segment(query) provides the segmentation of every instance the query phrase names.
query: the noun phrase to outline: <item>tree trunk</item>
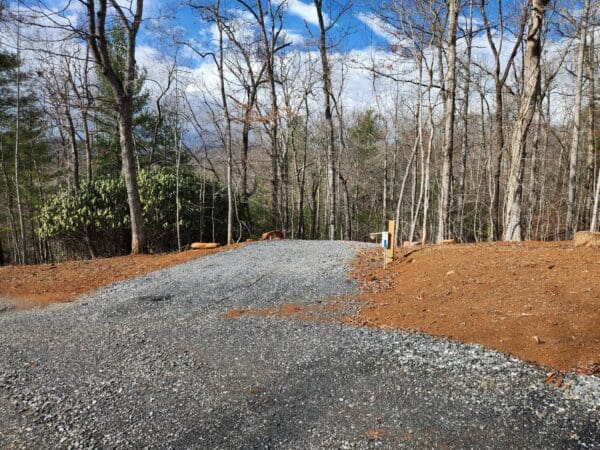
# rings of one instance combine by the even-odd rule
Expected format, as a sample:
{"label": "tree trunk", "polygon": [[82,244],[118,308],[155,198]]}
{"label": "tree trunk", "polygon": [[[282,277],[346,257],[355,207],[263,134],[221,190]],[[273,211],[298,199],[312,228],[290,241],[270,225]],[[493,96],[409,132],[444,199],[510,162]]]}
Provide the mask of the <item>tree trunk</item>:
{"label": "tree trunk", "polygon": [[86,158],[86,176],[88,181],[93,181],[92,153],[92,147],[91,136],[89,128],[87,111],[82,111],[82,119],[84,131],[85,146]]}
{"label": "tree trunk", "polygon": [[396,207],[395,218],[396,223],[395,234],[393,238],[396,245],[398,244],[398,240],[400,225],[401,209],[404,193],[406,182],[410,172],[416,153],[418,149],[419,137],[417,136],[414,143],[409,160],[408,160],[407,164],[401,183],[400,188],[399,195]]}
{"label": "tree trunk", "polygon": [[111,1],[110,5],[115,9],[117,19],[127,31],[125,67],[121,69],[114,66],[110,56],[108,38],[106,32],[106,24],[108,4],[108,0],[91,0],[86,3],[87,23],[87,29],[86,38],[102,74],[113,90],[116,103],[119,137],[121,150],[122,170],[126,185],[131,225],[131,250],[133,254],[147,252],[146,238],[144,228],[141,203],[137,183],[137,169],[135,163],[135,145],[133,137],[133,94],[136,77],[136,63],[135,59],[136,39],[142,19],[143,11],[143,0],[136,0],[131,2],[130,11],[133,17],[130,21],[118,2]]}
{"label": "tree trunk", "polygon": [[250,219],[249,201],[248,178],[248,166],[249,144],[249,138],[250,128],[249,119],[250,121],[249,113],[247,113],[242,129],[242,147],[240,151],[240,163],[241,167],[240,192],[241,199],[240,212],[241,219],[250,230]]}
{"label": "tree trunk", "polygon": [[13,261],[19,263],[19,255],[18,236],[16,224],[16,219],[14,215],[14,207],[13,198],[11,193],[9,179],[4,163],[4,150],[2,141],[0,136],[0,171],[2,172],[5,191],[5,205],[8,216],[13,245]]}
{"label": "tree trunk", "polygon": [[592,218],[590,227],[590,231],[594,232],[598,230],[598,218],[599,212],[600,190],[600,172],[597,176],[593,205],[592,208]]}
{"label": "tree trunk", "polygon": [[491,209],[491,231],[490,236],[492,240],[496,240],[500,237],[501,227],[500,196],[501,182],[501,172],[504,149],[503,102],[502,87],[497,85],[496,92],[496,108],[494,116],[495,126],[495,144],[496,150],[493,167],[493,178],[492,195],[490,203]]}
{"label": "tree trunk", "polygon": [[268,133],[271,145],[270,153],[271,163],[271,196],[272,218],[272,228],[276,230],[281,228],[281,224],[279,201],[279,152],[278,137],[279,133],[278,129],[279,125],[278,99],[277,94],[274,61],[275,53],[277,44],[276,40],[278,35],[275,31],[275,18],[269,5],[268,15],[271,39],[267,33],[267,25],[265,22],[265,14],[263,11],[262,0],[256,0],[257,12],[255,15],[260,31],[262,42],[265,65],[270,98],[270,111],[268,121]]}
{"label": "tree trunk", "polygon": [[493,182],[488,186],[490,194],[490,202],[488,211],[490,223],[488,240],[496,240],[500,238],[502,221],[500,203],[502,162],[504,158],[504,148],[505,144],[504,131],[504,115],[503,90],[515,57],[519,49],[526,24],[527,8],[523,8],[518,29],[511,52],[502,71],[501,66],[501,54],[503,50],[504,37],[503,6],[502,0],[497,0],[496,13],[499,21],[498,26],[499,37],[492,33],[493,28],[490,24],[487,17],[485,0],[481,0],[481,13],[489,46],[494,56],[494,68],[493,72],[495,87],[494,139],[495,143],[495,155],[490,156],[489,174]]}
{"label": "tree trunk", "polygon": [[456,235],[461,242],[465,242],[464,218],[465,200],[466,178],[467,165],[469,141],[469,109],[471,82],[471,71],[473,24],[473,1],[471,0],[470,5],[469,24],[467,34],[466,32],[467,59],[465,63],[464,86],[463,91],[464,99],[463,103],[462,120],[463,130],[461,148],[461,157],[460,174],[458,190],[457,221],[457,230]]}
{"label": "tree trunk", "polygon": [[[596,155],[595,134],[596,133],[595,122],[596,109],[595,104],[595,85],[596,67],[595,48],[594,44],[595,40],[595,28],[589,27],[592,31],[589,34],[590,41],[588,47],[586,67],[586,75],[588,83],[588,105],[587,120],[588,124],[587,137],[587,148],[585,196],[585,217],[584,224],[591,223],[591,215],[594,198],[594,172]],[[590,13],[590,19],[595,18],[597,9],[593,8]]]}
{"label": "tree trunk", "polygon": [[118,122],[122,164],[122,171],[126,186],[129,209],[130,214],[132,238],[131,243],[131,250],[132,254],[147,253],[145,232],[143,224],[142,203],[141,205],[137,180],[137,169],[134,157],[134,145],[132,133],[133,121],[131,106],[131,99],[124,98],[119,101]]}
{"label": "tree trunk", "polygon": [[330,69],[326,41],[326,30],[323,13],[323,0],[313,0],[317,11],[320,35],[319,42],[319,48],[322,70],[322,75],[324,110],[326,124],[327,140],[327,198],[328,202],[327,206],[328,220],[328,237],[331,241],[335,239],[336,224],[336,191],[335,150],[335,138],[331,107],[331,86]]}
{"label": "tree trunk", "polygon": [[19,263],[26,264],[28,259],[27,256],[25,236],[24,218],[23,213],[23,204],[20,187],[20,176],[19,172],[20,164],[20,101],[21,87],[20,64],[20,23],[18,20],[17,27],[17,58],[18,64],[16,68],[16,106],[15,113],[16,117],[15,122],[15,142],[14,163],[15,191],[17,207],[18,212],[20,245],[16,246],[19,250],[17,254]]}
{"label": "tree trunk", "polygon": [[589,10],[589,0],[585,0],[583,11],[583,17],[580,26],[580,40],[578,50],[576,76],[576,81],[574,111],[572,135],[569,156],[568,192],[567,195],[567,210],[565,228],[565,239],[570,239],[576,228],[576,220],[574,214],[576,203],[577,167],[578,158],[579,142],[581,131],[581,111],[583,84],[584,60],[586,43],[587,27],[586,23]]}
{"label": "tree trunk", "polygon": [[521,223],[521,211],[523,168],[523,159],[528,131],[534,114],[540,89],[540,73],[541,35],[545,11],[550,0],[531,0],[531,10],[528,25],[527,37],[524,60],[524,84],[518,113],[513,130],[511,142],[511,161],[507,189],[503,236],[503,240],[514,241],[522,240]]}
{"label": "tree trunk", "polygon": [[456,32],[458,16],[459,0],[448,0],[448,26],[447,30],[448,36],[448,47],[447,52],[448,66],[446,71],[445,84],[445,114],[444,137],[443,158],[441,186],[441,197],[438,204],[438,220],[437,241],[439,242],[449,237],[449,221],[451,197],[452,173],[452,163],[454,144],[455,106],[456,86]]}
{"label": "tree trunk", "polygon": [[233,244],[233,183],[232,168],[233,164],[232,145],[232,133],[231,118],[229,112],[225,87],[224,68],[224,52],[223,31],[219,26],[219,56],[220,60],[219,67],[219,72],[222,106],[223,106],[226,124],[225,144],[226,156],[226,174],[228,207],[227,208],[227,245]]}
{"label": "tree trunk", "polygon": [[93,179],[92,156],[92,141],[88,123],[89,109],[93,103],[93,99],[90,90],[90,83],[88,75],[88,67],[90,59],[89,52],[89,46],[86,50],[86,55],[84,67],[83,90],[84,90],[81,105],[82,124],[83,124],[85,144],[86,158],[86,170],[87,180],[90,181]]}
{"label": "tree trunk", "polygon": [[71,148],[72,158],[72,169],[73,181],[75,192],[78,192],[80,187],[79,162],[79,152],[77,144],[77,136],[75,127],[73,119],[70,108],[68,94],[67,92],[65,95],[65,117],[66,117],[69,130],[69,140]]}

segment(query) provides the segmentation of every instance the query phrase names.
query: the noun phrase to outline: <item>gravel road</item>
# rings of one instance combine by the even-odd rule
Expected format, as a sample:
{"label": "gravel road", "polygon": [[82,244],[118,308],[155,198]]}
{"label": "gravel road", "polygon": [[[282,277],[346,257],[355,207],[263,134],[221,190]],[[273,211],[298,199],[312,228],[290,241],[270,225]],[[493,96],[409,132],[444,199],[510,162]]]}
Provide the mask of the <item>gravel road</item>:
{"label": "gravel road", "polygon": [[103,289],[74,303],[26,311],[6,310],[0,314],[0,448],[322,448],[600,448],[600,379],[568,374],[573,387],[565,392],[543,384],[547,372],[494,351],[417,334],[343,326],[333,323],[310,323],[290,318],[258,317],[224,318],[231,308],[266,308],[288,303],[310,304],[334,296],[346,297],[356,293],[356,286],[346,278],[345,264],[361,245],[336,242],[279,241],[259,243],[185,263]]}

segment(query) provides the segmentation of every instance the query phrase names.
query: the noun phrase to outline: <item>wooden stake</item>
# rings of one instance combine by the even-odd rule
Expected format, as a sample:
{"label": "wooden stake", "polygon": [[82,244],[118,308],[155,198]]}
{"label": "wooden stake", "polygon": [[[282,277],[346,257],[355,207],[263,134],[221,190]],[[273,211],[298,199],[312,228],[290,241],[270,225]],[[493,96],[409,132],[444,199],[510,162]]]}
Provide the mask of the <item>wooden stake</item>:
{"label": "wooden stake", "polygon": [[386,254],[386,261],[389,262],[393,261],[394,257],[395,249],[396,245],[395,240],[395,220],[388,220],[388,229],[389,237],[388,248]]}

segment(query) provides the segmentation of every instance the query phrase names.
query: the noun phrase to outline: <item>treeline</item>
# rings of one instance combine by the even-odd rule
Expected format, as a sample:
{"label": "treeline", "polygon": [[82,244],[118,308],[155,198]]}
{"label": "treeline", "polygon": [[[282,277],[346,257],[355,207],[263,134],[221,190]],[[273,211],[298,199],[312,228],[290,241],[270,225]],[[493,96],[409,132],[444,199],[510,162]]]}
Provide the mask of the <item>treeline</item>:
{"label": "treeline", "polygon": [[[310,0],[302,37],[290,31],[290,6],[286,1],[196,0],[179,5],[185,15],[194,17],[209,37],[204,43],[182,35],[179,24],[162,15],[145,22],[142,1],[133,2],[131,10],[106,0],[83,1],[80,21],[69,21],[66,12],[55,14],[33,3],[3,13],[3,25],[13,39],[0,54],[0,135],[1,165],[0,256],[4,262],[25,262],[182,248],[192,240],[241,241],[273,228],[291,239],[365,239],[391,218],[398,220],[398,241],[568,239],[578,229],[597,230],[600,189],[600,146],[596,129],[599,1],[383,0],[377,4],[328,0]],[[369,25],[377,37],[366,51],[343,47],[352,37],[351,16]],[[141,26],[147,34],[161,35],[152,67],[135,64]]]}

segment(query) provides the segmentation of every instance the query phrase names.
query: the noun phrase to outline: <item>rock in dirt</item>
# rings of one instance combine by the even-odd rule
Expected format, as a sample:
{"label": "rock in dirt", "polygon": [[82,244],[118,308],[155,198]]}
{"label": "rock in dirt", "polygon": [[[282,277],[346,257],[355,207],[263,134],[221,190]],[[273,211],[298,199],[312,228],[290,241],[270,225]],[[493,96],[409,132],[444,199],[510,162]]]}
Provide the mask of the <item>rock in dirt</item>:
{"label": "rock in dirt", "polygon": [[5,298],[1,297],[0,298],[0,314],[11,310],[14,309],[14,304],[9,300]]}

